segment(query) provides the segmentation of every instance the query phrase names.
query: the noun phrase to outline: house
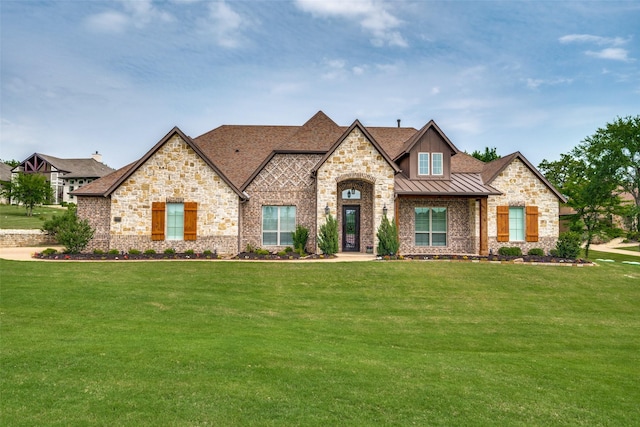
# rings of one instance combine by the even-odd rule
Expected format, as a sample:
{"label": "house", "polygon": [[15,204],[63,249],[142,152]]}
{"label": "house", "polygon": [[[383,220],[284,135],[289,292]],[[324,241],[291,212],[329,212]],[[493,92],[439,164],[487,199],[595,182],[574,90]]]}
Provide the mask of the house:
{"label": "house", "polygon": [[14,175],[21,173],[38,173],[44,175],[51,186],[53,190],[53,204],[76,202],[75,197],[71,192],[99,178],[112,173],[114,169],[102,163],[102,155],[96,152],[90,158],[70,159],[63,159],[48,155],[38,153],[34,153],[10,171]]}
{"label": "house", "polygon": [[173,129],[138,160],[73,192],[78,201],[78,215],[88,219],[96,231],[88,249],[136,249],[215,250],[224,254],[238,253],[248,245],[276,251],[292,245],[291,233],[298,224],[309,229],[308,251],[317,252],[316,236],[327,215],[336,216],[340,229],[340,251],[366,252],[377,246],[376,233],[384,214],[397,222],[401,244],[400,251],[405,254],[486,254],[503,246],[518,246],[525,252],[531,248],[553,249],[558,237],[558,209],[563,197],[521,153],[517,152],[486,164],[459,150],[432,120],[420,129],[397,127],[366,127],[356,119],[350,126],[340,126],[320,111],[301,126],[253,126],[223,125],[196,138],[189,137],[177,128]]}
{"label": "house", "polygon": [[[0,162],[0,186],[4,185],[10,182],[11,182],[11,171],[12,167],[3,162]],[[2,195],[0,195],[0,203],[5,204],[9,203],[8,199]]]}

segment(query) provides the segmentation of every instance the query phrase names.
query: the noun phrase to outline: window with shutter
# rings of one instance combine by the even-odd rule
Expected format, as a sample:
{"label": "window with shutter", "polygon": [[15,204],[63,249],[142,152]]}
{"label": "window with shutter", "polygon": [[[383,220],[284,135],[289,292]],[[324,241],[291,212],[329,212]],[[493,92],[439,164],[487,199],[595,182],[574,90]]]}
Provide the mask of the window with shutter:
{"label": "window with shutter", "polygon": [[152,202],[152,240],[157,241],[164,240],[165,236],[165,202]]}
{"label": "window with shutter", "polygon": [[526,242],[536,242],[539,240],[538,223],[538,219],[539,215],[537,206],[526,206]]}
{"label": "window with shutter", "polygon": [[509,241],[509,206],[497,206],[497,241],[502,242]]}

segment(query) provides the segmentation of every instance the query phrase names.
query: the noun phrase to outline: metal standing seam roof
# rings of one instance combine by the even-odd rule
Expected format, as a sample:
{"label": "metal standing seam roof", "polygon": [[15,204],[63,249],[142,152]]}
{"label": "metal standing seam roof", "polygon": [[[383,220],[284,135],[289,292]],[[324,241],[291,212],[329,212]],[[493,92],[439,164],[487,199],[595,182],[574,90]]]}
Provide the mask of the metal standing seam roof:
{"label": "metal standing seam roof", "polygon": [[395,180],[395,193],[399,195],[435,195],[458,196],[478,196],[499,195],[503,193],[488,185],[483,184],[480,174],[474,173],[451,173],[451,180],[411,180],[401,174],[396,175]]}

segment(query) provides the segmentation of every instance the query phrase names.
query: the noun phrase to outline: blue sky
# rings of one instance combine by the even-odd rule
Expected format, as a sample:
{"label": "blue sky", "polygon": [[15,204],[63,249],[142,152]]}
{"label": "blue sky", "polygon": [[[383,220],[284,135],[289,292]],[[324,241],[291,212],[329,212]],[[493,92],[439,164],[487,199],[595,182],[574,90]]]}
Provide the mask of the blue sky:
{"label": "blue sky", "polygon": [[469,152],[495,146],[502,156],[519,150],[536,166],[542,159],[555,160],[614,118],[640,114],[640,2],[604,1],[497,1],[384,1],[378,0],[204,1],[192,0],[156,1],[0,1],[1,36],[0,158],[23,160],[34,152],[69,158],[86,157],[98,150],[108,165],[118,168],[139,158],[175,125],[194,137],[223,124],[301,125],[320,109],[342,126],[359,119],[365,126],[395,126],[398,118],[404,126],[419,128],[433,118],[458,148]]}

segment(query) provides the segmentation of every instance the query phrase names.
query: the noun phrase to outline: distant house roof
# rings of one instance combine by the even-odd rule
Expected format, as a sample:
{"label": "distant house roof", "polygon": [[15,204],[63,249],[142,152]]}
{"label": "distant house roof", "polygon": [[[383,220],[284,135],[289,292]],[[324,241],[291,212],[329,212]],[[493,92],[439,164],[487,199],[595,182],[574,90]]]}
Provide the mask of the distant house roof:
{"label": "distant house roof", "polygon": [[40,153],[35,153],[20,164],[20,166],[13,168],[13,172],[19,170],[34,159],[47,162],[50,165],[63,174],[63,178],[99,178],[109,174],[114,171],[114,169],[92,158],[87,158],[65,159]]}

